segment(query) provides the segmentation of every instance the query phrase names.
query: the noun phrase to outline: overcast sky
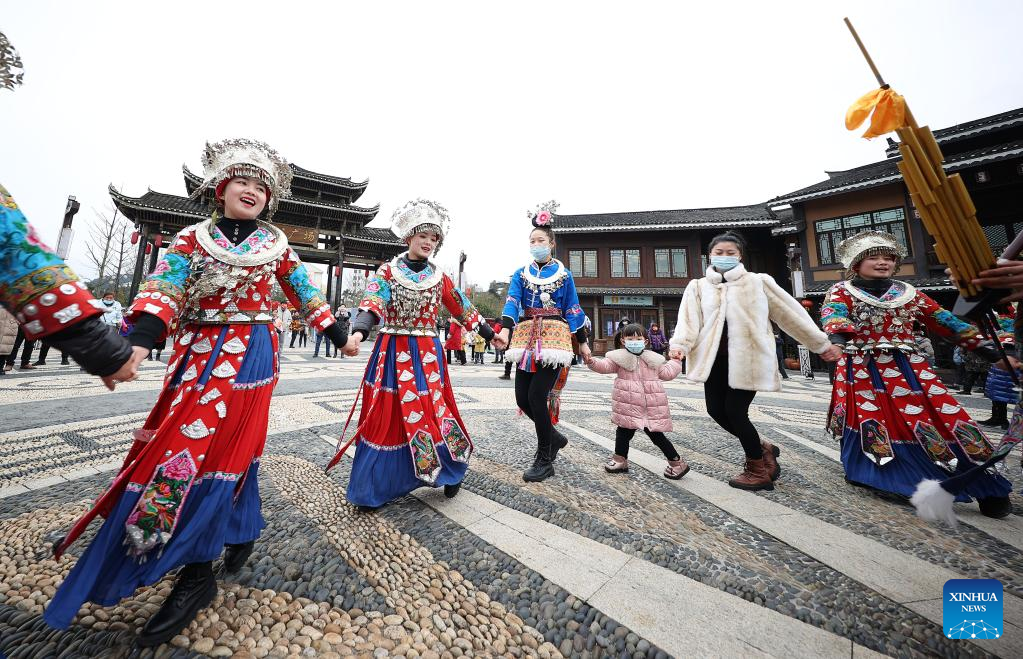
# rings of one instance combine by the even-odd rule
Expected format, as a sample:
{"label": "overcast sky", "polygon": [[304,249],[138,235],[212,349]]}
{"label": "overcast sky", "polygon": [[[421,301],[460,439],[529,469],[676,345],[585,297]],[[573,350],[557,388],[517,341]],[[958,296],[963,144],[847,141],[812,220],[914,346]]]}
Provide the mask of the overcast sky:
{"label": "overcast sky", "polygon": [[183,195],[182,163],[197,171],[204,141],[244,135],[265,140],[294,162],[313,171],[371,181],[359,204],[382,206],[374,225],[385,225],[393,209],[417,195],[438,200],[452,211],[453,229],[438,260],[449,267],[465,249],[469,279],[483,284],[507,276],[528,257],[526,209],[552,197],[565,214],[753,204],[822,180],[825,170],[845,169],[884,158],[884,139],[867,142],[842,126],[846,106],[877,85],[840,19],[848,13],[888,81],[907,98],[919,121],[938,128],[1022,106],[1023,2],[750,2],[331,2],[64,2],[0,0],[0,28],[22,53],[26,83],[15,92],[0,92],[0,118],[4,127],[0,178],[47,240],[55,244],[67,194],[82,202],[70,262],[88,275],[82,256],[86,222],[109,204],[108,183],[135,197],[151,189]]}

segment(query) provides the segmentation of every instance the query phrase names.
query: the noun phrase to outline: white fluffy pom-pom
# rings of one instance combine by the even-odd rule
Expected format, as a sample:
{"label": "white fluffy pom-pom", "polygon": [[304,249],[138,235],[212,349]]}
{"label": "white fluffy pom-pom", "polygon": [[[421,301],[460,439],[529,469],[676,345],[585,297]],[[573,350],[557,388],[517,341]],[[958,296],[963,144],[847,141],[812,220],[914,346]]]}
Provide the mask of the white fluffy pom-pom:
{"label": "white fluffy pom-pom", "polygon": [[915,507],[919,516],[926,520],[934,522],[943,522],[954,528],[958,525],[958,520],[953,510],[954,495],[945,490],[937,480],[929,479],[920,482],[910,500]]}

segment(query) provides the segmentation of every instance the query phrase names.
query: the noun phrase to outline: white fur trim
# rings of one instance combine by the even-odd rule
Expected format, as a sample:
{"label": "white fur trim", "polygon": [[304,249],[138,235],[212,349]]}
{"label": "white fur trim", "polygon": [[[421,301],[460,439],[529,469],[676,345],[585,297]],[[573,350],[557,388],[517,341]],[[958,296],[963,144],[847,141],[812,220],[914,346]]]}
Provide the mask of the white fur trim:
{"label": "white fur trim", "polygon": [[[574,357],[574,353],[570,351],[543,348],[540,363],[545,366],[556,366],[560,367],[569,365]],[[505,359],[517,365],[521,360],[525,349],[521,348],[517,348],[513,349],[509,348],[505,354]]]}
{"label": "white fur trim", "polygon": [[926,520],[934,522],[943,522],[953,528],[957,526],[958,520],[953,509],[954,496],[942,487],[939,481],[932,479],[927,479],[920,482],[910,500],[915,507],[919,516]]}
{"label": "white fur trim", "polygon": [[621,368],[630,372],[635,370],[640,358],[650,367],[654,369],[658,369],[667,361],[663,356],[650,350],[646,350],[639,356],[633,354],[626,349],[623,348],[610,351],[604,356]]}
{"label": "white fur trim", "polygon": [[757,273],[748,273],[741,265],[723,274],[710,269],[706,277],[689,282],[683,297],[675,330],[670,342],[671,347],[679,349],[687,356],[687,380],[704,383],[710,375],[726,321],[728,327],[729,385],[737,389],[756,391],[776,391],[781,388],[772,323],[777,323],[781,329],[814,352],[821,353],[829,347],[830,342],[806,311],[769,276]]}

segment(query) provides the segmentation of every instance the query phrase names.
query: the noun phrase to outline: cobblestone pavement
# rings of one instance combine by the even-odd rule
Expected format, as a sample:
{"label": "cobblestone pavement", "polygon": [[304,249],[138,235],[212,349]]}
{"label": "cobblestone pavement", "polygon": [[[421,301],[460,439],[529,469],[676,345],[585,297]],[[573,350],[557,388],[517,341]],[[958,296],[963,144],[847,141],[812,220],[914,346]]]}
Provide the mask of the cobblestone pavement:
{"label": "cobblestone pavement", "polygon": [[[706,417],[701,388],[680,380],[667,384],[676,430],[669,436],[693,469],[678,483],[662,478],[663,458],[642,435],[633,442],[629,473],[610,475],[601,468],[615,434],[609,420],[611,378],[574,368],[563,396],[562,429],[571,442],[559,455],[554,479],[526,484],[520,476],[536,449],[530,425],[515,411],[511,382],[499,380],[500,365],[452,367],[459,407],[477,447],[462,494],[451,501],[424,489],[372,513],[359,512],[344,500],[350,460],[329,475],[322,473],[352,404],[365,359],[313,359],[308,351],[286,350],[259,481],[268,525],[246,568],[222,583],[215,603],[163,648],[134,653],[143,657],[420,656],[660,657],[671,656],[1023,656],[1023,502],[1013,494],[1014,513],[1005,521],[982,518],[973,504],[958,506],[963,523],[955,530],[922,523],[905,502],[845,484],[835,444],[823,431],[829,390],[826,382],[790,378],[781,392],[757,395],[751,417],[766,438],[782,447],[783,476],[773,492],[745,493],[723,485],[738,468],[742,449]],[[52,631],[39,615],[89,539],[89,533],[59,562],[48,558],[48,545],[102,492],[158,393],[164,364],[150,362],[139,380],[110,393],[75,367],[50,366],[0,377],[0,539],[0,652],[9,657],[128,657],[136,632],[170,591],[171,576],[113,607],[84,606],[69,631]],[[1000,579],[1005,589],[1005,637],[992,641],[947,640],[941,628],[942,584],[955,577]],[[962,404],[981,415],[987,401],[975,396]]]}

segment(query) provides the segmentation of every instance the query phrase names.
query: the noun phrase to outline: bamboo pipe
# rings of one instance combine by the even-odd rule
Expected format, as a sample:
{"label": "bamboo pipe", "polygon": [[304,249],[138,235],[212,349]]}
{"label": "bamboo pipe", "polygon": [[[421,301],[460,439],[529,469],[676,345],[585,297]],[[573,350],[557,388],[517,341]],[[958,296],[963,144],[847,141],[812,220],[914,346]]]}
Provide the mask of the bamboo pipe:
{"label": "bamboo pipe", "polygon": [[884,88],[888,87],[871,57],[867,51],[858,34],[848,18],[846,16],[843,20],[851,33],[856,43],[868,64],[876,79],[880,87]]}

